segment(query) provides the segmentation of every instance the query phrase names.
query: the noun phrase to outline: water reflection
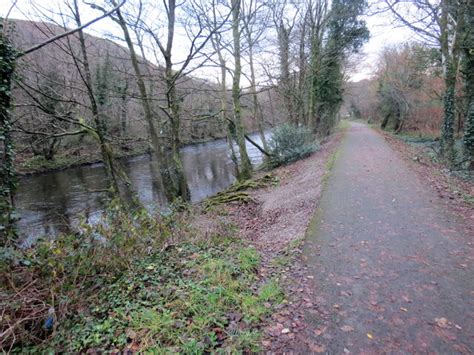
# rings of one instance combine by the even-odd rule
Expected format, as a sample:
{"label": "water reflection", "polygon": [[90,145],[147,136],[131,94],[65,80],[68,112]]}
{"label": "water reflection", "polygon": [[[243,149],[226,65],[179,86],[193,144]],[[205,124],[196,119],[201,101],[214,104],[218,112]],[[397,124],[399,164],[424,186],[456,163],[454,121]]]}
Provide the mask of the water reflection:
{"label": "water reflection", "polygon": [[[90,166],[78,167],[21,179],[16,199],[16,206],[21,218],[18,224],[19,233],[24,242],[30,243],[42,236],[53,236],[59,233],[66,232],[83,218],[90,222],[94,222],[99,218],[103,204],[102,199],[103,195],[102,191],[106,188],[105,174],[102,164],[96,164]],[[226,140],[217,140],[212,142],[188,146],[182,148],[182,157],[191,193],[192,202],[197,202],[224,189],[235,181],[235,173],[233,164],[229,156]],[[124,164],[125,169],[141,202],[148,208],[152,209],[162,205],[166,200],[159,183],[160,179],[156,174],[155,163],[149,154],[128,159]],[[255,147],[247,143],[248,152],[253,165],[262,162],[262,155]],[[260,143],[258,136],[253,134],[252,139]]]}

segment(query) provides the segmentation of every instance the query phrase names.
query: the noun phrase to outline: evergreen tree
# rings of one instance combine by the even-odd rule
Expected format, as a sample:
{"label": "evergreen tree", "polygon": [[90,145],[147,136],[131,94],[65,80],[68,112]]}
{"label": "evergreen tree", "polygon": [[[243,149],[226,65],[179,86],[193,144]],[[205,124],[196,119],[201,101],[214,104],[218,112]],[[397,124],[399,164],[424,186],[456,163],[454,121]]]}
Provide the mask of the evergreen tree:
{"label": "evergreen tree", "polygon": [[343,101],[343,67],[349,53],[356,52],[369,37],[369,32],[364,21],[359,18],[363,13],[368,5],[365,0],[336,0],[332,2],[327,32],[327,40],[323,49],[321,63],[317,75],[313,78],[312,87],[314,95],[314,113],[317,117],[312,121],[316,124],[313,130],[323,135],[328,135],[336,122],[336,117],[341,105]]}

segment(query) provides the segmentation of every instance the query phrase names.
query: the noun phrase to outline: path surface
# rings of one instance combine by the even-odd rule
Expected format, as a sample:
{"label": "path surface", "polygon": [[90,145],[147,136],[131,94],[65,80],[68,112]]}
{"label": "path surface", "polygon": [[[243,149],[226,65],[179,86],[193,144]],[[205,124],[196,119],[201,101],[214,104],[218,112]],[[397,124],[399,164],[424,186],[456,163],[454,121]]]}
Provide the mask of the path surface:
{"label": "path surface", "polygon": [[[445,210],[431,188],[418,179],[405,163],[376,132],[364,125],[353,123],[340,149],[331,177],[323,194],[317,219],[321,222],[308,237],[305,254],[314,283],[314,301],[318,307],[318,313],[307,313],[306,321],[314,331],[309,339],[331,354],[358,353],[436,353],[445,354],[474,352],[474,239],[459,219]],[[305,353],[311,351],[301,342],[296,352]]]}

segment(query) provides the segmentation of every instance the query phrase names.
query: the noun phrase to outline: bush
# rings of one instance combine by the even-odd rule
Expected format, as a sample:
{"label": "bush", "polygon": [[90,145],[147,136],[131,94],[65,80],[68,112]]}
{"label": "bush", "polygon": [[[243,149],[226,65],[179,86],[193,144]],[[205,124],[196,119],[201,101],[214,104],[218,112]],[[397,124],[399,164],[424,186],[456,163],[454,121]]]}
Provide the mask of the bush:
{"label": "bush", "polygon": [[300,127],[287,123],[274,129],[273,129],[271,138],[269,145],[272,156],[269,163],[273,167],[288,163],[307,157],[313,152],[319,149],[319,145],[313,138],[310,130],[305,127]]}

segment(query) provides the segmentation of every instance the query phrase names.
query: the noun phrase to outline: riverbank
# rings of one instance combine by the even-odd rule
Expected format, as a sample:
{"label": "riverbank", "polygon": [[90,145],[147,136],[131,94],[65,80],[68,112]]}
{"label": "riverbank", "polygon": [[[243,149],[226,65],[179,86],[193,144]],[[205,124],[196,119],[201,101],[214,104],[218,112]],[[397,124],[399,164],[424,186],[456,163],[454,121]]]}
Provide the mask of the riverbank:
{"label": "riverbank", "polygon": [[[47,160],[42,156],[35,156],[31,154],[21,154],[16,157],[16,164],[17,174],[22,177],[27,176],[32,176],[52,172],[64,170],[71,168],[90,165],[101,164],[102,160],[98,149],[87,149],[84,147],[77,149],[73,149],[66,152],[58,153],[53,160]],[[151,150],[148,143],[144,144],[144,141],[137,141],[124,147],[115,147],[115,157],[119,160],[124,160],[142,155],[149,154]],[[186,142],[183,146],[183,148],[225,139],[225,137],[217,137],[208,139],[197,139],[190,142]]]}
{"label": "riverbank", "polygon": [[279,283],[285,278],[285,269],[305,231],[318,203],[323,180],[342,135],[340,131],[321,144],[320,150],[306,159],[276,169],[260,188],[247,191],[247,203],[235,202],[224,205],[208,206],[204,203],[193,206],[176,206],[186,210],[165,216],[151,217],[139,211],[130,219],[111,206],[108,221],[98,226],[83,226],[86,237],[68,236],[40,243],[36,248],[21,255],[9,255],[8,270],[2,269],[2,283],[9,288],[2,292],[1,307],[5,309],[1,330],[3,349],[8,350],[15,335],[15,350],[44,351],[51,349],[67,352],[113,350],[187,352],[238,351],[257,352],[267,346],[262,336],[269,325],[269,316],[289,302]]}
{"label": "riverbank", "polygon": [[[56,155],[54,159],[50,160],[46,160],[43,156],[21,155],[16,158],[16,165],[17,173],[20,177],[33,176],[41,174],[64,170],[82,166],[88,166],[103,163],[98,150],[82,148],[81,149],[60,153]],[[151,151],[147,146],[148,145],[138,144],[123,150],[116,151],[115,158],[121,160],[147,154]]]}

